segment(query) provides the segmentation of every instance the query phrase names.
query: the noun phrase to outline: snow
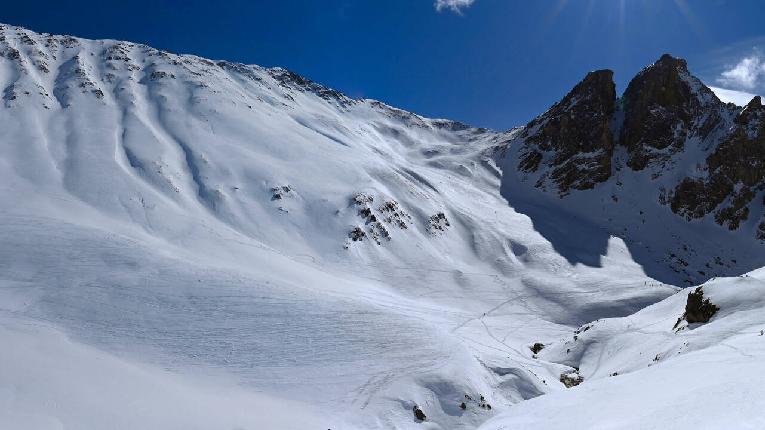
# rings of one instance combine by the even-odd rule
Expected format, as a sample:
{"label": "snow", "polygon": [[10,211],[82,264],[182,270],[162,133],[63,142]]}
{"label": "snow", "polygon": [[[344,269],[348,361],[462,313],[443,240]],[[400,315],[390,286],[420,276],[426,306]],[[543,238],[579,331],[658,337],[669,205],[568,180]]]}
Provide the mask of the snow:
{"label": "snow", "polygon": [[324,422],[336,428],[343,423],[304,404],[245,391],[233,385],[212,384],[178,377],[162,369],[128,362],[98,350],[73,342],[58,330],[41,323],[3,316],[0,325],[0,337],[6,345],[13,345],[0,356],[0,396],[2,427],[34,430],[74,428],[176,428],[180,429],[249,428],[303,429],[317,422]]}
{"label": "snow", "polygon": [[574,355],[586,382],[578,387],[548,395],[514,406],[505,413],[484,424],[481,430],[495,430],[521,428],[550,429],[657,429],[670,427],[676,429],[718,429],[733,426],[744,429],[763,428],[765,419],[760,412],[765,405],[761,392],[765,377],[765,362],[761,359],[765,353],[765,308],[765,273],[761,270],[741,277],[716,279],[704,285],[703,292],[721,309],[710,322],[678,331],[673,330],[674,320],[682,315],[688,290],[684,290],[663,301],[628,317],[597,321],[576,340],[565,340],[542,351],[540,358],[565,361]]}
{"label": "snow", "polygon": [[[599,319],[625,317],[655,303],[678,298],[659,265],[645,263],[656,254],[635,250],[634,243],[590,221],[579,223],[565,211],[524,214],[507,189],[524,193],[495,162],[494,148],[514,135],[425,118],[370,100],[353,100],[283,71],[176,55],[133,43],[42,35],[14,26],[0,26],[0,85],[4,94],[0,111],[0,308],[0,342],[13,346],[0,355],[0,428],[330,429],[474,429],[486,421],[559,396],[572,397],[591,383],[566,391],[557,380],[565,365],[548,350],[535,359],[528,347],[535,342],[555,343],[583,324]],[[352,199],[360,192],[373,197],[367,208],[390,233],[390,239],[351,241],[348,234],[357,226],[368,231],[372,222]],[[450,225],[432,235],[431,217],[442,212]],[[460,410],[465,394],[488,401],[490,410],[473,401]],[[414,404],[429,417],[422,423],[413,420]],[[396,216],[381,208],[395,200]],[[291,190],[274,199],[274,188]],[[405,228],[384,218],[404,219]]]}
{"label": "snow", "polygon": [[745,106],[757,95],[741,91],[728,89],[717,87],[709,87],[721,101],[728,103],[733,103],[739,106]]}

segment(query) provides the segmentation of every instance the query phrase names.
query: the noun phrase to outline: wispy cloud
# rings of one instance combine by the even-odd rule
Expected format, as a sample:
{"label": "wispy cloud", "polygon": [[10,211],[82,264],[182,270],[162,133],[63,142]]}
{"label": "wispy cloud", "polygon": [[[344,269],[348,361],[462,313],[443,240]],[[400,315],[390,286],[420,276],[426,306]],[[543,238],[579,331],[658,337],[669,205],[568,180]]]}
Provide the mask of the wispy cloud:
{"label": "wispy cloud", "polygon": [[437,11],[441,11],[447,9],[459,14],[461,14],[463,9],[470,7],[476,0],[435,0],[434,5]]}
{"label": "wispy cloud", "polygon": [[752,90],[760,87],[765,84],[765,61],[759,51],[740,59],[737,63],[726,68],[717,79],[718,83],[727,88],[739,90]]}

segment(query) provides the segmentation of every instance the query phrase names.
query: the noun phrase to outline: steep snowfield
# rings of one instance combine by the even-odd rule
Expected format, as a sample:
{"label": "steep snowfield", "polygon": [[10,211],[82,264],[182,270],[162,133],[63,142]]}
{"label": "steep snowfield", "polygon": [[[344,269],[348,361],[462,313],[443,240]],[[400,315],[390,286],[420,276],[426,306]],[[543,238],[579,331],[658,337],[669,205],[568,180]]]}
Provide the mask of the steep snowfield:
{"label": "steep snowfield", "polygon": [[[566,389],[558,380],[563,364],[533,357],[528,345],[564,338],[578,326],[599,318],[626,316],[672,295],[677,289],[649,278],[623,241],[594,227],[568,225],[569,248],[588,250],[591,238],[599,239],[596,265],[571,259],[546,238],[528,216],[516,212],[500,193],[501,172],[493,162],[493,147],[513,135],[472,128],[451,121],[427,119],[371,100],[354,100],[285,71],[171,54],[133,43],[38,34],[13,26],[0,26],[0,200],[0,341],[13,347],[0,355],[0,428],[79,429],[132,428],[420,428],[469,429],[529,398]],[[427,414],[427,422],[417,422],[411,410],[416,403]],[[481,394],[493,408],[479,407]],[[474,399],[461,409],[466,393]]]}

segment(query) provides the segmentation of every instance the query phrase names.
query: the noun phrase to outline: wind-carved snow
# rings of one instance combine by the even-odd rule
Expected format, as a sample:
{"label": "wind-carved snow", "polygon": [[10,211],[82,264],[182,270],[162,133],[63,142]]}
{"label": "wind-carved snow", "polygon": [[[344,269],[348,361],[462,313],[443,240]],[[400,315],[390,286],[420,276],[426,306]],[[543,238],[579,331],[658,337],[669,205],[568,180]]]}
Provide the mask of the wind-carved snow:
{"label": "wind-carved snow", "polygon": [[[0,336],[11,352],[0,356],[0,422],[26,428],[307,428],[420,428],[471,429],[529,399],[565,390],[559,379],[563,363],[533,356],[528,345],[566,338],[579,326],[600,318],[624,317],[674,294],[676,288],[648,278],[625,239],[607,235],[597,264],[583,264],[538,232],[536,222],[514,210],[500,193],[501,172],[493,158],[494,148],[514,136],[443,120],[428,119],[370,100],[355,100],[286,71],[172,54],[138,44],[38,34],[14,26],[0,26],[0,81],[5,99],[0,114],[0,283]],[[374,222],[384,226],[390,239],[347,242],[355,227],[368,231]],[[585,251],[593,236],[584,228],[567,239]],[[427,417],[423,424],[414,419],[415,404]],[[360,193],[374,197],[360,206],[353,201]]]}

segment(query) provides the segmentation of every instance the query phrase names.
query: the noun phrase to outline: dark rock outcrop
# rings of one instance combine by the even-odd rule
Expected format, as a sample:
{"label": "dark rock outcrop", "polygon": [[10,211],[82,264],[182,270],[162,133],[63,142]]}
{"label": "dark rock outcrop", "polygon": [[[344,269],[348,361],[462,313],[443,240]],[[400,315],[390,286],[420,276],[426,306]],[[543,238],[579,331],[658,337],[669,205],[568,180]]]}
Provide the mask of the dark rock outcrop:
{"label": "dark rock outcrop", "polygon": [[571,388],[575,386],[579,385],[584,382],[584,378],[577,372],[571,373],[560,374],[560,382],[563,383],[566,388]]}
{"label": "dark rock outcrop", "polygon": [[703,287],[697,287],[696,289],[688,294],[684,317],[688,323],[707,323],[711,318],[719,309],[719,307],[711,302],[709,298],[704,298]]}
{"label": "dark rock outcrop", "polygon": [[304,92],[310,92],[315,94],[325,100],[331,102],[335,102],[344,108],[356,103],[356,100],[350,98],[338,91],[324,86],[286,69],[279,67],[266,69],[270,76],[278,82],[280,86],[286,88]]}
{"label": "dark rock outcrop", "polygon": [[562,197],[572,190],[585,190],[609,179],[612,174],[612,162],[615,148],[620,145],[627,149],[627,165],[634,170],[642,170],[652,164],[664,166],[671,162],[672,156],[683,150],[689,140],[704,141],[715,130],[725,126],[722,114],[727,107],[700,81],[689,73],[685,61],[665,54],[658,61],[642,70],[629,84],[623,96],[617,100],[612,70],[592,71],[560,101],[543,114],[531,121],[520,135],[523,145],[518,164],[519,170],[529,173],[544,170],[536,186],[545,189],[550,181]]}
{"label": "dark rock outcrop", "polygon": [[686,178],[677,186],[671,201],[672,210],[688,218],[699,218],[713,212],[717,223],[734,230],[738,228],[741,222],[747,220],[750,212],[750,205],[759,191],[765,190],[765,109],[758,95],[736,116],[733,128],[706,160],[707,176],[696,178]]}
{"label": "dark rock outcrop", "polygon": [[627,163],[633,170],[643,170],[649,163],[666,161],[674,154],[682,150],[688,138],[698,136],[704,139],[722,122],[718,111],[723,105],[711,91],[688,72],[686,61],[664,54],[658,61],[642,70],[629,84],[621,100],[624,114],[624,119],[620,132],[619,143],[627,148],[629,155]]}
{"label": "dark rock outcrop", "polygon": [[610,126],[615,109],[616,92],[612,78],[614,73],[609,70],[598,70],[590,73],[559,102],[546,112],[533,120],[528,124],[522,136],[527,144],[519,163],[520,170],[527,172],[536,172],[544,163],[549,169],[549,179],[555,183],[561,195],[567,194],[570,189],[583,190],[593,188],[595,184],[608,180],[611,172],[611,160],[614,146],[613,135]]}
{"label": "dark rock outcrop", "polygon": [[545,346],[543,343],[537,342],[530,347],[530,348],[533,354],[538,354]]}
{"label": "dark rock outcrop", "polygon": [[420,421],[424,421],[427,417],[419,406],[415,405],[413,408],[413,413],[416,420]]}
{"label": "dark rock outcrop", "polygon": [[[519,171],[527,174],[523,180],[532,180],[535,187],[565,197],[572,192],[592,189],[626,169],[636,172],[646,171],[646,177],[652,181],[667,174],[663,182],[655,187],[655,201],[668,206],[673,212],[690,220],[711,215],[718,224],[735,231],[754,214],[760,215],[765,202],[759,197],[765,189],[765,112],[760,97],[755,97],[744,109],[720,101],[711,90],[689,72],[685,60],[665,54],[653,64],[643,69],[631,80],[622,97],[617,99],[611,70],[592,71],[560,101],[525,126],[510,142],[519,145],[517,167]],[[756,238],[765,243],[765,215],[752,226]],[[617,197],[611,193],[611,200],[618,202]],[[623,184],[617,180],[614,184],[619,187]]]}

